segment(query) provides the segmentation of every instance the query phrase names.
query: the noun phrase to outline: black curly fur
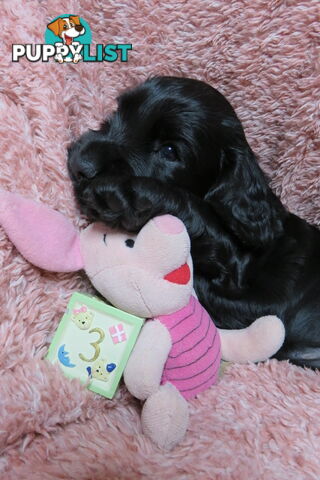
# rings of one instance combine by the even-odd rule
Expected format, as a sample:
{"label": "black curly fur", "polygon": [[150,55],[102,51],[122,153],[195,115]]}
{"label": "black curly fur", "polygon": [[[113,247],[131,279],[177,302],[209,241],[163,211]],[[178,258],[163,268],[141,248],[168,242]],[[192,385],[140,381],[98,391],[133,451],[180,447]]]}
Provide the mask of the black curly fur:
{"label": "black curly fur", "polygon": [[186,223],[192,242],[192,252],[195,268],[195,287],[200,299],[218,326],[224,328],[240,328],[248,325],[259,316],[277,314],[286,326],[286,341],[276,358],[288,358],[296,364],[320,368],[320,232],[286,210],[271,190],[246,140],[242,126],[232,107],[220,93],[205,83],[191,79],[170,77],[156,77],[121,95],[118,100],[118,109],[104,122],[99,131],[88,131],[70,147],[68,165],[76,196],[82,211],[92,220],[97,220],[131,231],[137,231],[152,217],[159,214],[170,213],[179,217]]}

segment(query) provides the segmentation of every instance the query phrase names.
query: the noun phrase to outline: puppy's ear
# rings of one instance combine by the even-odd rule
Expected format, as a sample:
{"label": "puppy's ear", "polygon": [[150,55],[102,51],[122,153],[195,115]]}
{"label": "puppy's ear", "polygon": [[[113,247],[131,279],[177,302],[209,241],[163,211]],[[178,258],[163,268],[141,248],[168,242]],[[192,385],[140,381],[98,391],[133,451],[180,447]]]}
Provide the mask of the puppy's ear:
{"label": "puppy's ear", "polygon": [[76,25],[80,25],[80,20],[79,16],[71,16],[68,18],[76,24]]}
{"label": "puppy's ear", "polygon": [[241,139],[230,146],[223,147],[221,151],[220,171],[213,185],[206,194],[205,198],[213,207],[225,224],[245,246],[256,248],[263,248],[280,235],[283,229],[282,220],[284,209],[279,200],[272,192],[262,171],[259,166],[253,153],[245,139]]}
{"label": "puppy's ear", "polygon": [[62,22],[61,18],[59,18],[47,25],[47,28],[53,32],[56,36],[58,36],[62,29],[61,26],[61,22]]}

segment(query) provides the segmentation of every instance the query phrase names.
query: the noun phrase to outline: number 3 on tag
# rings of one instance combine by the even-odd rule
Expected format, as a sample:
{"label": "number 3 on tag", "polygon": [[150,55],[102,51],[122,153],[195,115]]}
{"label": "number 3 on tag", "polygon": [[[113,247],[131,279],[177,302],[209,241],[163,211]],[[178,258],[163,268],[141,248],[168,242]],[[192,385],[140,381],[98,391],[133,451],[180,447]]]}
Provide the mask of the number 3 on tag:
{"label": "number 3 on tag", "polygon": [[103,341],[105,337],[105,335],[102,329],[98,328],[93,328],[88,332],[89,334],[93,333],[97,333],[99,335],[99,339],[95,341],[90,343],[94,349],[94,354],[92,358],[86,358],[81,352],[79,355],[80,359],[84,361],[85,362],[94,362],[99,357],[100,353],[100,348],[99,343],[100,345]]}

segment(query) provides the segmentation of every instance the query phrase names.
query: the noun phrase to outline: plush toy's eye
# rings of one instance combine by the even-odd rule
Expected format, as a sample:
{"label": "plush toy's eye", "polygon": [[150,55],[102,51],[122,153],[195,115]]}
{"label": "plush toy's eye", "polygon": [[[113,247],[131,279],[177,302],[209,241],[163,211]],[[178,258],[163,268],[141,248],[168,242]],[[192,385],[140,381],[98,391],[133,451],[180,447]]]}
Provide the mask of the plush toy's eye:
{"label": "plush toy's eye", "polygon": [[126,246],[130,248],[133,248],[135,243],[136,242],[132,239],[127,239],[125,242]]}
{"label": "plush toy's eye", "polygon": [[163,145],[159,150],[160,155],[166,159],[166,160],[173,161],[177,161],[178,159],[177,153],[175,147],[169,144],[165,145]]}
{"label": "plush toy's eye", "polygon": [[107,246],[106,238],[107,234],[105,233],[103,236],[103,241]]}

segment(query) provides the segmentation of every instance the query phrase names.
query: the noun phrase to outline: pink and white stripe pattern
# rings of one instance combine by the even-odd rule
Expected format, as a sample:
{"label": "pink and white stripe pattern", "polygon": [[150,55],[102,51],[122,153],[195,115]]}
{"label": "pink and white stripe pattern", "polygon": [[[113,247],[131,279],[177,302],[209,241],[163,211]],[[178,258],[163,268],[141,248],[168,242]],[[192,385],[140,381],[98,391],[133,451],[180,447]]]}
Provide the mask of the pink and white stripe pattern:
{"label": "pink and white stripe pattern", "polygon": [[163,384],[170,381],[181,393],[187,399],[192,398],[215,383],[217,379],[221,358],[221,353],[220,336],[216,328],[209,315],[195,297],[191,296],[190,300],[187,306],[177,312],[169,315],[162,316],[155,318],[167,327],[170,333],[172,341],[172,347],[165,365],[161,382]]}

